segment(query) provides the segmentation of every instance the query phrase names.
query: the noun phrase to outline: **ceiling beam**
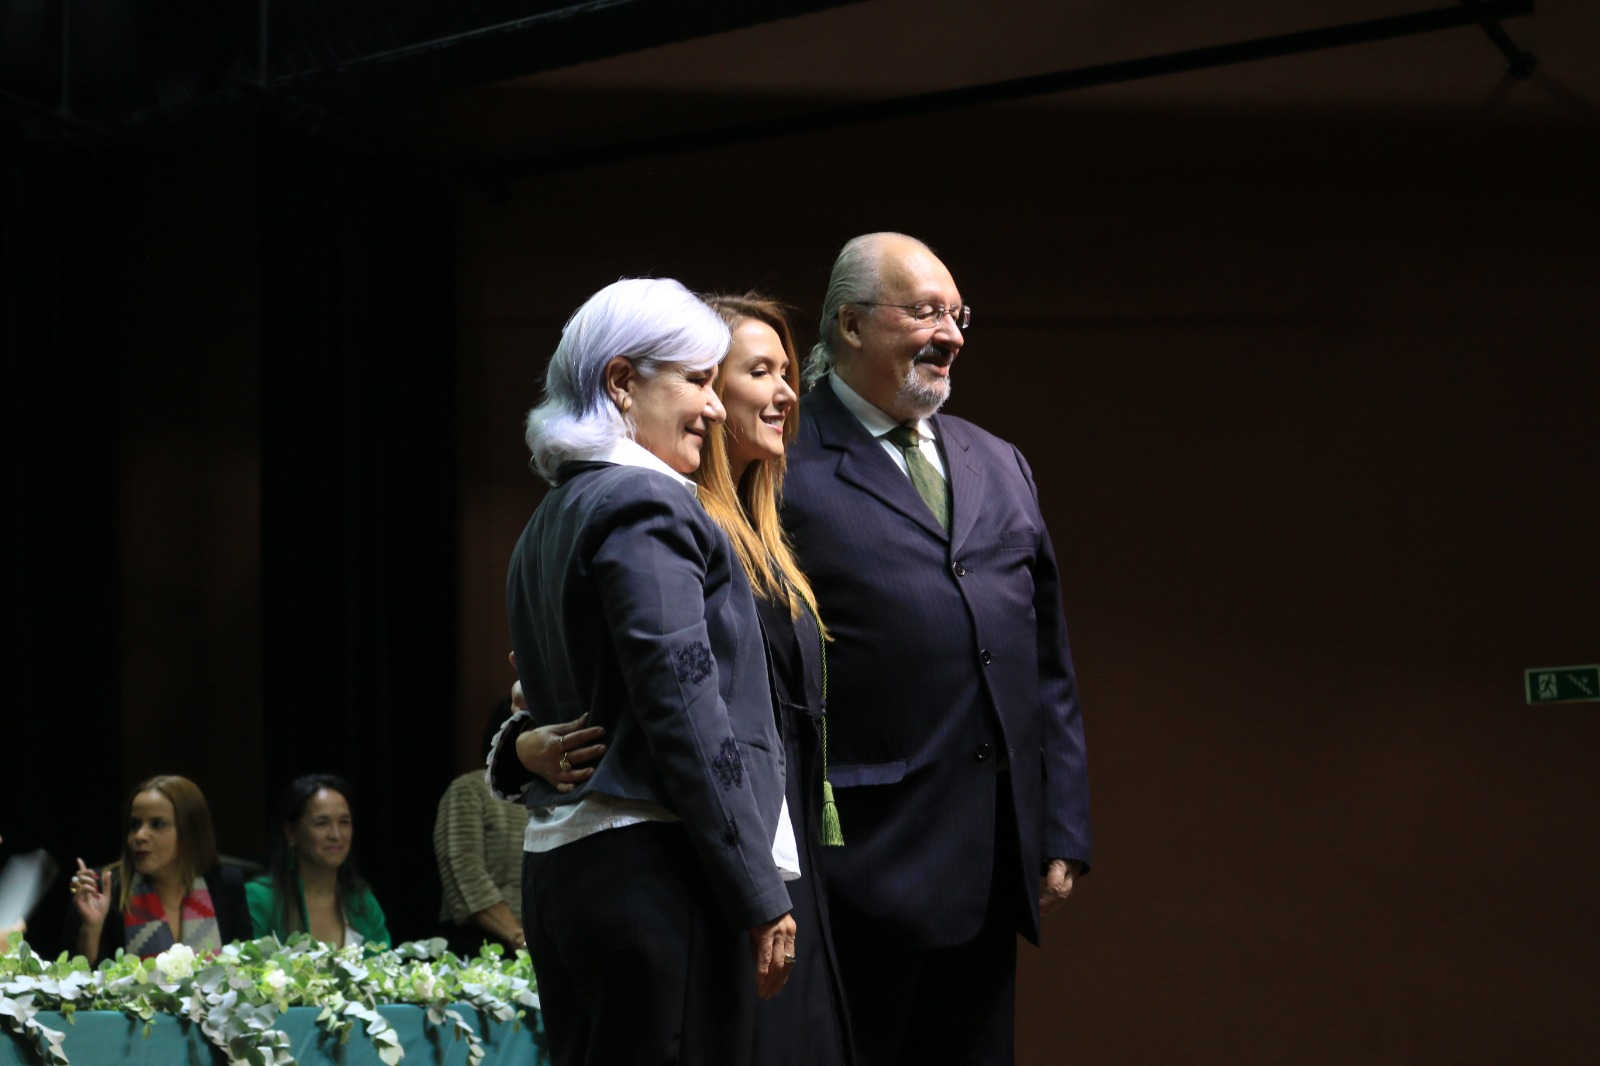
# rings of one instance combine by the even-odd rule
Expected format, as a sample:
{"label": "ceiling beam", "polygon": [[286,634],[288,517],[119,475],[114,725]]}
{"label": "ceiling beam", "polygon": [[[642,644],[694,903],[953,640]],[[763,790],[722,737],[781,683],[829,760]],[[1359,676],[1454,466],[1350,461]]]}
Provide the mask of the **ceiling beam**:
{"label": "ceiling beam", "polygon": [[696,151],[872,123],[899,120],[1077,90],[1331,49],[1469,26],[1487,18],[1495,20],[1533,14],[1534,0],[1477,0],[1470,9],[1465,4],[1206,47],[880,101],[839,106],[806,113],[694,131],[686,131],[566,153],[506,161],[496,167],[504,178],[583,169],[636,159]]}
{"label": "ceiling beam", "polygon": [[262,110],[318,126],[358,112],[846,5],[858,0],[499,0],[491,4],[441,0],[173,0],[160,4],[71,4],[71,0],[19,0],[0,9],[0,117],[9,114],[23,131],[78,139],[91,127],[113,139],[138,143],[235,138],[249,133]]}

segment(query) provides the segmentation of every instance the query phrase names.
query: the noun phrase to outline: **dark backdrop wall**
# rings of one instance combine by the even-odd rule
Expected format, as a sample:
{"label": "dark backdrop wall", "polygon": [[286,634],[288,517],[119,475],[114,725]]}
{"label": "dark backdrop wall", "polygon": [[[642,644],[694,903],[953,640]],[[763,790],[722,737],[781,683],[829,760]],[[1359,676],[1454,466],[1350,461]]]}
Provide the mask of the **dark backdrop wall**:
{"label": "dark backdrop wall", "polygon": [[[361,864],[402,937],[431,936],[439,903],[430,833],[437,798],[450,778],[455,717],[454,206],[445,184],[354,150],[268,129],[255,144],[181,151],[91,154],[6,146],[5,314],[8,427],[7,609],[20,639],[6,649],[8,774],[0,829],[9,850],[44,845],[67,867],[117,858],[123,809],[135,784],[160,772],[190,776],[207,795],[222,853],[250,864],[264,861],[277,830],[269,816],[282,786],[299,773],[334,772],[351,781]],[[54,952],[65,883],[35,916],[29,939]]]}
{"label": "dark backdrop wall", "polygon": [[353,849],[401,940],[433,934],[440,896],[430,838],[435,806],[451,775],[446,753],[452,734],[455,630],[454,318],[453,207],[442,184],[359,150],[272,130],[257,141],[262,262],[262,646],[265,772],[272,796],[298,775],[331,772],[346,778],[357,835]]}
{"label": "dark backdrop wall", "polygon": [[[118,370],[112,347],[115,333],[104,312],[116,292],[114,221],[119,201],[117,175],[88,153],[33,150],[33,146],[0,141],[0,398],[4,404],[5,519],[0,524],[0,587],[7,636],[0,643],[5,770],[0,773],[0,828],[7,851],[47,847],[64,861],[63,842],[51,829],[64,824],[83,828],[69,847],[95,857],[117,840],[115,808],[122,751],[116,587],[120,579],[117,464]],[[50,893],[34,919],[55,927],[66,894]]]}
{"label": "dark backdrop wall", "polygon": [[[108,354],[122,398],[116,425],[121,577],[117,603],[122,666],[121,773],[110,783],[119,805],[137,783],[162,772],[189,776],[207,794],[222,853],[254,862],[262,857],[263,723],[261,695],[260,466],[260,312],[256,193],[247,151],[198,152],[122,161],[115,167],[125,198],[116,229],[120,235],[115,304],[96,313],[108,316],[116,338]],[[116,850],[119,810],[100,814]],[[83,855],[90,863],[115,857],[113,852]]]}
{"label": "dark backdrop wall", "polygon": [[[462,245],[463,706],[486,704],[506,683],[500,598],[505,555],[542,488],[526,470],[518,423],[564,318],[590,291],[624,274],[671,274],[700,289],[763,287],[813,312],[838,245],[862,230],[902,228],[934,243],[976,311],[949,408],[1015,440],[1030,457],[1066,573],[1067,610],[1084,694],[1096,809],[1097,869],[1022,962],[1020,1061],[1254,1063],[1587,1062],[1600,1039],[1599,927],[1589,901],[1600,863],[1593,764],[1600,705],[1524,706],[1522,669],[1600,658],[1600,508],[1590,491],[1600,453],[1588,400],[1596,394],[1600,225],[1577,208],[1600,169],[1577,125],[1529,129],[1472,114],[1429,117],[1109,114],[1087,105],[1056,112],[999,109],[963,116],[959,139],[921,122],[882,126],[521,182],[507,206],[463,203]],[[466,719],[457,734],[463,764],[477,736]]]}

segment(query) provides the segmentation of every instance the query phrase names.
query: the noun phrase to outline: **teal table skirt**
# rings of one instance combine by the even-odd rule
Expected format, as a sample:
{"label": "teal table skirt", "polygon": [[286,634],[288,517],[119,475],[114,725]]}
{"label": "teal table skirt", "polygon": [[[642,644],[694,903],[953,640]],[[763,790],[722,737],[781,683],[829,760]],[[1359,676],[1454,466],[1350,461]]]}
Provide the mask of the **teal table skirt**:
{"label": "teal table skirt", "polygon": [[[38,1023],[66,1034],[62,1049],[73,1066],[219,1066],[227,1060],[205,1037],[197,1026],[172,1016],[157,1015],[146,1038],[143,1021],[115,1011],[78,1011],[70,1024],[59,1012],[41,1011],[35,1016]],[[292,1055],[301,1066],[384,1066],[359,1020],[343,1044],[315,1023],[319,1009],[298,1006],[280,1014],[276,1027],[289,1036]],[[482,1066],[548,1066],[550,1061],[539,1015],[531,1010],[521,1024],[498,1023],[466,1003],[453,1006],[478,1033],[486,1052]],[[395,1028],[405,1053],[400,1066],[466,1066],[468,1043],[456,1038],[452,1027],[428,1024],[423,1008],[409,1005],[380,1006],[377,1011]],[[0,1066],[38,1066],[41,1060],[36,1051],[5,1030],[0,1037]]]}

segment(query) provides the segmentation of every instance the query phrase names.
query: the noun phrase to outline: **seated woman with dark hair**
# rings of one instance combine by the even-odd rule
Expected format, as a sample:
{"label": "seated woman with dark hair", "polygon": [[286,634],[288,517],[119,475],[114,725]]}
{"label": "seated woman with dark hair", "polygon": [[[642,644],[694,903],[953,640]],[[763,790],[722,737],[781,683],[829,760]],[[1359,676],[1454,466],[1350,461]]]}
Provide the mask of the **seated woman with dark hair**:
{"label": "seated woman with dark hair", "polygon": [[353,821],[349,799],[351,788],[341,777],[317,773],[292,780],[282,798],[276,823],[282,831],[275,842],[267,874],[245,885],[255,936],[274,935],[284,941],[293,933],[308,931],[315,939],[339,947],[358,945],[386,945],[391,942],[383,910],[357,871],[353,856]]}
{"label": "seated woman with dark hair", "polygon": [[200,954],[214,952],[225,943],[251,937],[242,870],[219,862],[208,805],[201,790],[190,780],[177,775],[159,775],[137,785],[128,803],[122,860],[99,871],[88,868],[80,857],[71,885],[74,906],[67,911],[66,944],[94,964],[121,949],[148,959],[180,943]]}

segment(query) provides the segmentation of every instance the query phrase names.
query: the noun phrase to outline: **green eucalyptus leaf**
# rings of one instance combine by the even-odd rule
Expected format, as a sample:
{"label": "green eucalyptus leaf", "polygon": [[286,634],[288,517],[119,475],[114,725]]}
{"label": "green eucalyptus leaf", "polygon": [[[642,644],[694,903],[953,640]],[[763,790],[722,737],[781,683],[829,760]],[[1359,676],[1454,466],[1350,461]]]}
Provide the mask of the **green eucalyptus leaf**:
{"label": "green eucalyptus leaf", "polygon": [[44,1066],[68,1066],[61,1033],[39,1026],[33,1015],[40,1010],[58,1010],[70,1025],[77,1009],[121,1011],[141,1022],[147,1036],[158,1013],[190,1020],[232,1063],[293,1066],[288,1035],[272,1027],[290,1005],[320,1008],[316,1023],[343,1045],[359,1019],[374,1050],[390,1066],[404,1055],[396,1031],[376,1009],[379,1004],[400,1002],[421,1005],[429,1025],[448,1027],[454,1040],[466,1040],[469,1066],[480,1064],[485,1054],[478,1032],[449,1004],[466,1001],[497,1021],[518,1023],[524,1008],[538,1008],[531,961],[523,950],[508,956],[498,946],[487,945],[474,956],[462,959],[449,952],[443,940],[413,941],[382,950],[336,949],[297,933],[286,944],[273,937],[227,945],[211,958],[196,958],[188,949],[168,951],[149,961],[121,951],[92,968],[83,957],[65,954],[47,963],[25,944],[0,959],[0,1025],[34,1048]]}

